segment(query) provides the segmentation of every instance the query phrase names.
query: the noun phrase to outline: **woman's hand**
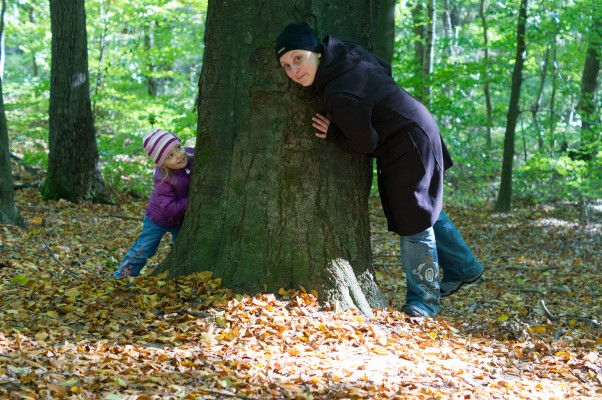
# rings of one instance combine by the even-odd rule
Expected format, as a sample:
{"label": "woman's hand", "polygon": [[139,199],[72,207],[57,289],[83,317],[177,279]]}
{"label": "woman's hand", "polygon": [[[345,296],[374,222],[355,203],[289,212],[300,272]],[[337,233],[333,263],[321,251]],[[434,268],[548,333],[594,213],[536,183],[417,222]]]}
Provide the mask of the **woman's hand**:
{"label": "woman's hand", "polygon": [[321,114],[317,113],[315,114],[317,115],[312,118],[313,123],[312,126],[320,132],[316,133],[315,136],[321,139],[325,139],[326,137],[326,133],[327,133],[330,122],[330,120],[326,117]]}

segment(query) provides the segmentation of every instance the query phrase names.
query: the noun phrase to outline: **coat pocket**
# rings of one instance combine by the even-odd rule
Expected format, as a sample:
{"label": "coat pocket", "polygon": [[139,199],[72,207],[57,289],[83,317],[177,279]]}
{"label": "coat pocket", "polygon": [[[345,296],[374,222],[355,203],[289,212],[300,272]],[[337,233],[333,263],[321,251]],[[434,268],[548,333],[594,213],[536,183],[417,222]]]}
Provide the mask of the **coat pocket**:
{"label": "coat pocket", "polygon": [[414,144],[411,149],[390,162],[381,168],[381,172],[384,184],[386,185],[388,189],[393,188],[405,187],[413,185],[420,181],[424,176],[426,171],[419,151],[417,147]]}

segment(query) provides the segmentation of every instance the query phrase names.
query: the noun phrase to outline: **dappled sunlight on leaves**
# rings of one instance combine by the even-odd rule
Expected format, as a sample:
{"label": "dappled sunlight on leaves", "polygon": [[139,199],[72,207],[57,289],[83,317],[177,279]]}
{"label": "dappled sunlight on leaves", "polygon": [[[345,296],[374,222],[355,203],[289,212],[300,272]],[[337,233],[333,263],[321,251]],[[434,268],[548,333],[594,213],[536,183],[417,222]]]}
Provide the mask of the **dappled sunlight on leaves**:
{"label": "dappled sunlight on leaves", "polygon": [[[0,358],[0,398],[150,398],[349,399],[516,398],[532,399],[593,398],[601,396],[600,328],[593,321],[600,317],[599,226],[593,223],[584,229],[542,222],[551,219],[575,222],[569,209],[539,208],[504,216],[486,210],[447,210],[479,257],[486,261],[486,278],[443,301],[443,311],[438,319],[411,320],[398,311],[405,295],[405,279],[399,263],[397,237],[385,231],[378,203],[373,204],[373,244],[378,280],[392,307],[376,311],[370,320],[354,309],[341,312],[324,311],[313,294],[301,288],[254,296],[233,293],[207,271],[171,280],[148,274],[169,251],[168,237],[141,277],[117,280],[109,276],[139,232],[145,201],[122,198],[116,206],[54,202],[41,203],[36,189],[17,191],[17,202],[30,227],[26,230],[1,225]],[[555,321],[549,320],[539,304],[542,299]]]}

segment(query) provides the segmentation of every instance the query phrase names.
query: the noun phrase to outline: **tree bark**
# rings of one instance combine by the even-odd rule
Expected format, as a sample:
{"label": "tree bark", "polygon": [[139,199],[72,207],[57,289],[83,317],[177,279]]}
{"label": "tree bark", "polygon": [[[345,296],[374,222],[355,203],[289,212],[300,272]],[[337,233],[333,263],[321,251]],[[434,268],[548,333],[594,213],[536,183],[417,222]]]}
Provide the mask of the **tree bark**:
{"label": "tree bark", "polygon": [[557,82],[558,71],[557,52],[557,38],[558,34],[556,31],[554,39],[552,43],[552,68],[551,85],[552,87],[550,97],[550,103],[549,108],[550,108],[548,121],[549,137],[550,142],[549,145],[551,151],[555,151],[557,146],[556,136],[555,132],[556,120],[557,118],[555,109],[556,105],[555,98],[556,100]]}
{"label": "tree bark", "polygon": [[[17,209],[14,202],[14,193],[11,164],[10,159],[10,150],[8,136],[8,131],[4,105],[3,101],[2,80],[0,76],[0,223],[13,225],[24,226],[24,221]],[[4,17],[6,9],[6,0],[2,0],[0,14],[0,36],[4,37]],[[2,59],[0,62],[3,62],[4,54],[2,51]]]}
{"label": "tree bark", "polygon": [[24,226],[24,221],[17,209],[14,202],[14,192],[10,156],[7,124],[3,99],[2,84],[2,80],[0,77],[0,223],[20,226]]}
{"label": "tree bark", "polygon": [[547,76],[547,71],[549,63],[550,47],[548,46],[545,53],[543,62],[541,64],[541,71],[540,80],[538,88],[534,102],[531,108],[531,113],[532,115],[535,133],[537,134],[538,144],[539,150],[542,151],[544,150],[544,131],[539,122],[539,118],[538,114],[540,109],[541,104],[541,100],[543,93]]}
{"label": "tree bark", "polygon": [[452,21],[452,7],[449,0],[443,0],[442,22],[444,35],[448,42],[445,51],[443,52],[443,56],[448,59],[450,59],[453,64],[454,60],[455,52],[454,53],[455,46],[455,40],[454,29]]}
{"label": "tree bark", "polygon": [[[328,1],[323,0],[295,6],[287,3],[232,1],[210,1],[206,21],[204,62],[199,83],[198,122],[195,169],[192,178],[187,216],[175,246],[157,272],[168,271],[171,277],[207,270],[223,280],[224,285],[236,291],[254,294],[264,291],[276,293],[279,288],[303,288],[318,291],[320,301],[340,304],[344,308],[353,305],[370,315],[360,295],[344,296],[359,286],[371,307],[385,307],[386,302],[376,283],[371,259],[368,202],[371,180],[371,161],[366,157],[348,155],[330,144],[315,138],[310,117],[323,110],[317,98],[287,78],[275,59],[274,40],[285,25],[291,22],[307,21],[321,38],[329,34],[372,47],[374,34],[372,26],[371,2],[342,0]],[[261,23],[268,15],[271,24]]]}
{"label": "tree bark", "polygon": [[42,194],[45,199],[57,199],[61,198],[74,202],[79,202],[85,200],[108,201],[103,181],[98,166],[99,160],[91,107],[88,68],[86,22],[84,0],[63,1],[57,0],[50,0],[52,43],[51,53],[52,57],[50,91],[49,122],[49,151],[47,176],[42,189]]}
{"label": "tree bark", "polygon": [[489,43],[488,26],[486,12],[486,0],[480,0],[480,15],[483,32],[484,50],[483,66],[484,64],[483,73],[484,91],[486,107],[486,146],[489,151],[492,149],[492,138],[493,116],[493,108],[491,99],[491,95],[489,69]]}
{"label": "tree bark", "polygon": [[581,130],[580,151],[583,158],[590,159],[597,153],[598,143],[600,136],[599,96],[597,92],[598,86],[598,77],[600,73],[602,52],[602,6],[594,7],[592,18],[592,25],[588,37],[588,47],[582,73],[581,95],[578,110],[581,120]]}
{"label": "tree bark", "polygon": [[[111,1],[109,0],[105,3],[101,0],[99,4],[99,14],[102,21],[103,19],[102,30],[99,39],[99,50],[98,63],[96,77],[96,82],[94,92],[94,97],[97,99],[104,84],[104,77],[103,68],[104,56],[106,48],[106,41]],[[95,100],[92,107],[93,118],[98,115],[98,111]]]}
{"label": "tree bark", "polygon": [[150,21],[150,22],[144,25],[144,48],[148,58],[146,69],[147,73],[146,77],[146,81],[147,91],[150,96],[155,97],[157,96],[157,92],[158,86],[157,78],[153,75],[155,71],[155,67],[153,61],[152,63],[151,50],[155,47],[154,40],[154,31],[155,25],[154,21]]}
{"label": "tree bark", "polygon": [[389,63],[392,63],[394,49],[395,37],[395,14],[396,0],[373,0],[376,9],[374,13],[375,14],[374,29],[375,33],[374,44],[374,53]]}
{"label": "tree bark", "polygon": [[507,116],[502,167],[501,183],[497,200],[493,210],[500,212],[505,212],[511,210],[512,188],[512,174],[515,145],[515,134],[517,121],[520,113],[519,109],[520,93],[522,82],[522,72],[524,64],[524,58],[526,51],[526,40],[525,42],[528,1],[529,0],[521,0],[517,28],[517,47],[515,61],[512,76],[511,94],[509,104],[509,108]]}
{"label": "tree bark", "polygon": [[412,11],[414,28],[414,32],[416,36],[415,45],[415,51],[418,64],[418,73],[422,80],[422,84],[418,91],[417,96],[427,107],[431,102],[431,92],[432,92],[430,75],[433,69],[434,49],[436,18],[436,4],[435,0],[419,0]]}

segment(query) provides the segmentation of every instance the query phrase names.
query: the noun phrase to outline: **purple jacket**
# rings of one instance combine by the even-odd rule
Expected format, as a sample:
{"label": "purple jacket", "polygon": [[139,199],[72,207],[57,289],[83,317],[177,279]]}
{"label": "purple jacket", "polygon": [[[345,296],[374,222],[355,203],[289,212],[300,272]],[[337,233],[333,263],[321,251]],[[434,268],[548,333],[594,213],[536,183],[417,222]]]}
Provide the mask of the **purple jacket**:
{"label": "purple jacket", "polygon": [[185,168],[171,171],[169,176],[165,177],[161,174],[161,167],[156,167],[154,174],[154,190],[150,198],[146,211],[146,216],[157,225],[168,228],[181,228],[188,205],[188,197],[190,180],[190,176],[194,160],[194,149],[187,147],[185,148],[188,155],[188,162]]}

